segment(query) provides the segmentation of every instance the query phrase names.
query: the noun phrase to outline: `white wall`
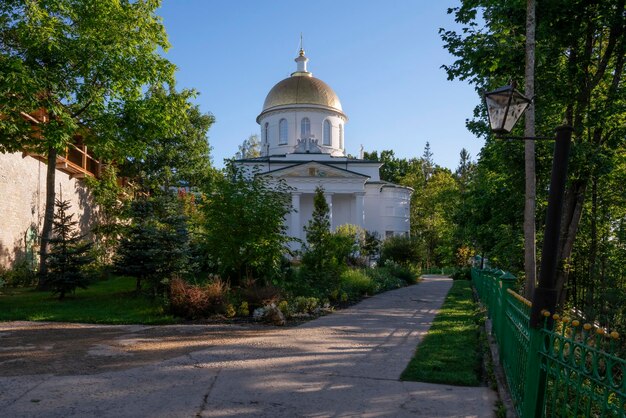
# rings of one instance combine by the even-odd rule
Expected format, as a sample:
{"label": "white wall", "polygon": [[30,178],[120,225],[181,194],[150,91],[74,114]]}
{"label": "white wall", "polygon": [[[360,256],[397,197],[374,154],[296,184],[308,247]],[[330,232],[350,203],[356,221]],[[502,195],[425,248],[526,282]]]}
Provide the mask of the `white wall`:
{"label": "white wall", "polygon": [[[34,236],[39,235],[42,227],[45,208],[46,180],[47,165],[29,156],[23,158],[21,153],[0,154],[0,266],[10,268],[14,262],[28,257],[33,262],[31,252],[37,253],[37,249],[32,246]],[[56,175],[56,185],[57,199],[62,194],[63,200],[70,200],[72,213],[75,213],[74,219],[79,221],[79,225],[83,233],[89,232],[93,215],[90,196],[82,180],[70,179],[69,175],[57,170]]]}
{"label": "white wall", "polygon": [[[259,121],[261,132],[261,137],[264,141],[264,134],[265,124],[269,123],[269,155],[278,155],[287,154],[292,152],[297,143],[297,139],[301,139],[301,120],[306,117],[310,119],[311,135],[318,140],[319,145],[323,145],[323,126],[324,120],[329,120],[331,124],[331,147],[334,148],[332,155],[337,156],[343,156],[345,147],[345,120],[337,113],[320,109],[315,110],[303,108],[271,112],[263,116]],[[279,145],[279,121],[286,118],[288,125],[288,140],[286,145]],[[340,148],[339,125],[343,124],[344,148]],[[267,150],[265,142],[261,143],[262,156],[267,155]]]}

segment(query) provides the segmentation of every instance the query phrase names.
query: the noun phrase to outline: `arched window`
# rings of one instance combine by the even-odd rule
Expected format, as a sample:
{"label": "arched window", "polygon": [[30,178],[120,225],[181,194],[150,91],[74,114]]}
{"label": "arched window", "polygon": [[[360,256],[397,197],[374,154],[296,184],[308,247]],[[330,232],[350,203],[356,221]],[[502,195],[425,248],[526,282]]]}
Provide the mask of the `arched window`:
{"label": "arched window", "polygon": [[343,124],[339,124],[339,135],[340,149],[344,149],[343,129]]}
{"label": "arched window", "polygon": [[311,132],[310,126],[310,122],[309,118],[304,117],[301,121],[301,138],[306,138],[310,136]]}
{"label": "arched window", "polygon": [[323,126],[323,145],[331,146],[331,125],[329,121],[330,120],[325,120]]}
{"label": "arched window", "polygon": [[269,143],[269,123],[266,122],[264,126],[263,137],[263,139],[265,143]]}
{"label": "arched window", "polygon": [[279,122],[279,145],[283,145],[288,143],[288,124],[286,119],[281,119]]}

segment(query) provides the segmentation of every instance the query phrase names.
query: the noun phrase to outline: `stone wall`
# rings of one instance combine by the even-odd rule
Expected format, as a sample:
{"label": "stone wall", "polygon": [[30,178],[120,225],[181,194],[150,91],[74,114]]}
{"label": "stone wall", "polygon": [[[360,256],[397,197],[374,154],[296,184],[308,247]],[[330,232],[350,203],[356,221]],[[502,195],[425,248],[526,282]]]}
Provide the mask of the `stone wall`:
{"label": "stone wall", "polygon": [[[17,263],[25,261],[30,264],[36,265],[38,260],[38,237],[42,227],[45,208],[46,182],[46,164],[28,156],[22,157],[22,153],[0,153],[0,267],[11,268]],[[73,179],[67,174],[57,170],[55,185],[57,199],[61,194],[63,199],[71,201],[71,212],[75,214],[73,219],[78,221],[82,233],[87,233],[90,229],[94,213],[90,197],[83,180]]]}

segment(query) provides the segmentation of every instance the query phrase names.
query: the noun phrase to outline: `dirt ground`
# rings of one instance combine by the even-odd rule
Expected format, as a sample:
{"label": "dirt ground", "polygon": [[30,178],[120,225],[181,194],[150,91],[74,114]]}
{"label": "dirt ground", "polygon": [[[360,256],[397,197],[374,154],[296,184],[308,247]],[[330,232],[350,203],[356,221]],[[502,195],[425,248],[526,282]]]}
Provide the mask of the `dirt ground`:
{"label": "dirt ground", "polygon": [[226,342],[228,340],[252,337],[269,331],[271,327],[253,324],[227,325],[181,325],[159,326],[126,325],[118,326],[17,321],[19,322],[0,322],[0,376],[13,376],[42,374],[65,375],[86,375],[126,369],[153,363],[184,355]]}

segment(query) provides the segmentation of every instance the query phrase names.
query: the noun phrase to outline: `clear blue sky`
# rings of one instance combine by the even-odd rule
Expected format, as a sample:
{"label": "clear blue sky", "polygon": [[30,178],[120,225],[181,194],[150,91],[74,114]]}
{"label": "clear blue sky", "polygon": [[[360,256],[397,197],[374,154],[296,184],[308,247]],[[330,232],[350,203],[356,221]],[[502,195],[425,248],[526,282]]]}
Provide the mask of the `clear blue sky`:
{"label": "clear blue sky", "polygon": [[441,65],[454,61],[444,48],[438,34],[438,28],[456,28],[454,20],[445,10],[458,4],[451,0],[338,1],[318,0],[306,2],[279,0],[221,0],[165,0],[160,11],[172,46],[165,56],[178,66],[178,88],[195,88],[201,94],[196,100],[202,111],[214,113],[217,121],[208,133],[215,165],[221,168],[223,159],[234,155],[242,141],[261,130],[254,120],[261,110],[266,95],[274,85],[294,71],[301,31],[304,36],[304,45],[309,61],[308,70],[335,90],[349,119],[345,129],[345,142],[348,153],[358,156],[361,143],[367,151],[392,149],[398,157],[408,158],[422,155],[425,144],[429,140],[436,164],[454,169],[458,165],[460,149],[466,147],[475,161],[484,142],[466,131],[465,122],[480,99],[471,86],[463,82],[448,81]]}

